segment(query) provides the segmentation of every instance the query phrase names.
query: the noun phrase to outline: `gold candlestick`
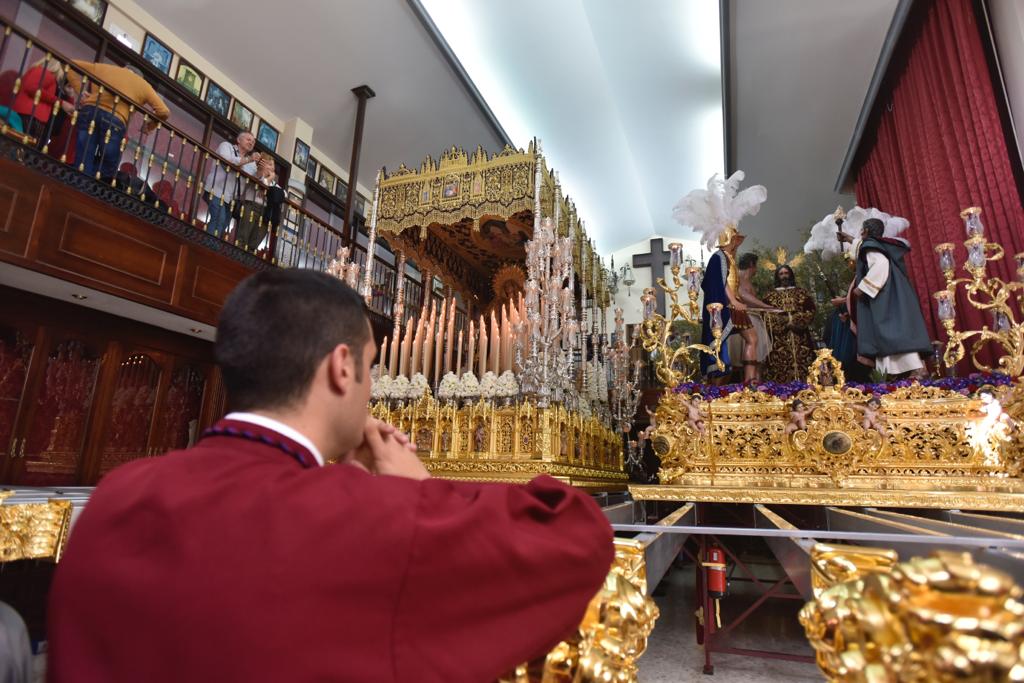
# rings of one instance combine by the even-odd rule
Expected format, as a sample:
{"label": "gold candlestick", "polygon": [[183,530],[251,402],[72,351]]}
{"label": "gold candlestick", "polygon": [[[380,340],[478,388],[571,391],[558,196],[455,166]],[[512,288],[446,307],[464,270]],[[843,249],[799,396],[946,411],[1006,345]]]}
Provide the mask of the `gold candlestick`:
{"label": "gold candlestick", "polygon": [[[1005,254],[1002,246],[985,240],[980,207],[970,207],[961,212],[967,237],[963,242],[968,254],[961,267],[970,277],[955,278],[955,246],[951,243],[942,243],[935,247],[946,282],[946,288],[935,293],[938,317],[949,337],[943,359],[947,367],[954,366],[967,355],[966,341],[973,339],[969,351],[973,365],[979,370],[1018,376],[1024,371],[1024,321],[1018,322],[1014,311],[1010,304],[1015,298],[1018,315],[1024,305],[1024,254],[1017,255],[1018,281],[1006,282],[996,277],[987,277],[987,262],[1002,259]],[[960,331],[956,329],[956,291],[962,287],[967,303],[975,308],[989,313],[992,317],[992,327],[985,325],[979,330]],[[992,367],[978,359],[978,354],[989,342],[993,342],[1005,352],[998,360],[997,367]]]}
{"label": "gold candlestick", "polygon": [[[721,319],[722,304],[709,304],[708,309],[712,319],[713,343],[709,345],[697,343],[681,345],[673,350],[667,343],[674,323],[678,320],[694,323],[700,323],[699,294],[699,269],[692,267],[686,269],[685,281],[680,275],[682,258],[680,245],[669,245],[679,247],[671,265],[672,285],[668,285],[661,276],[655,281],[669,296],[671,301],[668,318],[655,311],[655,288],[646,288],[641,298],[645,318],[640,326],[640,340],[645,351],[658,351],[655,369],[658,379],[670,389],[695,376],[700,366],[695,357],[700,351],[712,356],[719,371],[724,371],[725,366],[720,357],[722,328]],[[687,286],[687,301],[680,304],[678,292],[685,282]],[[717,329],[714,323],[717,318]]]}

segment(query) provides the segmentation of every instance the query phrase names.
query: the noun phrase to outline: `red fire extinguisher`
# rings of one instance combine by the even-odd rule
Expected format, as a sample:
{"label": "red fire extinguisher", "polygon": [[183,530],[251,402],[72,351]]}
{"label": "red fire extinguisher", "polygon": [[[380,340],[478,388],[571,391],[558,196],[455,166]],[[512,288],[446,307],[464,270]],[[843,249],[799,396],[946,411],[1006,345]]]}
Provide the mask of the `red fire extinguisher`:
{"label": "red fire extinguisher", "polygon": [[719,599],[727,595],[727,568],[725,552],[719,545],[713,543],[707,546],[704,560],[701,565],[705,568],[705,577],[708,594],[714,601],[714,622],[717,627],[721,628],[720,604]]}
{"label": "red fire extinguisher", "polygon": [[717,599],[723,597],[727,594],[727,581],[726,574],[727,568],[724,551],[716,544],[710,544],[706,550],[705,560],[702,564],[706,571],[706,582],[710,596]]}

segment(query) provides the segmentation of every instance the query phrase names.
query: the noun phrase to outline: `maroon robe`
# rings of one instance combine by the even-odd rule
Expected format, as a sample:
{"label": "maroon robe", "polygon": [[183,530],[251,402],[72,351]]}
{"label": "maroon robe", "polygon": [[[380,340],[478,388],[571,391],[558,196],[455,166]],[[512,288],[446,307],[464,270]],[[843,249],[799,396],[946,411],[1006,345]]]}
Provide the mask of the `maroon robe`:
{"label": "maroon robe", "polygon": [[192,449],[127,464],[105,476],[77,522],[54,578],[49,607],[49,680],[53,682],[257,682],[352,681],[483,682],[543,653],[574,630],[609,569],[613,554],[610,526],[590,496],[543,476],[526,485],[483,484],[373,476],[349,464],[318,467],[304,447],[270,430],[246,423],[224,420],[218,424],[272,437],[314,463],[309,469],[277,447],[229,436],[208,436]]}

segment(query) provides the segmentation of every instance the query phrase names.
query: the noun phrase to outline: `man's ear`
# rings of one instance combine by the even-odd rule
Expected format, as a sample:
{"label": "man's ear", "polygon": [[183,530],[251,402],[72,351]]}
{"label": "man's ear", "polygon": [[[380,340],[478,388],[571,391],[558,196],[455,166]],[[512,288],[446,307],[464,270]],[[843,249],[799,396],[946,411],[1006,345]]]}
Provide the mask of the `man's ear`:
{"label": "man's ear", "polygon": [[346,394],[355,379],[355,358],[347,344],[339,344],[329,353],[326,359],[326,366],[329,384],[333,390],[340,394]]}

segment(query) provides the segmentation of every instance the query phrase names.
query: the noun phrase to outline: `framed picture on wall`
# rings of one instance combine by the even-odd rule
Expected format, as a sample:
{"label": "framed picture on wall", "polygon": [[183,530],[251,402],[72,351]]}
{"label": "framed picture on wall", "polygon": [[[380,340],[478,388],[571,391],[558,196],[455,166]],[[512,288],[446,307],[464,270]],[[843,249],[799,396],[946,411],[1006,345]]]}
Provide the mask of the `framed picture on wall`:
{"label": "framed picture on wall", "polygon": [[276,153],[279,136],[279,132],[265,121],[261,120],[259,123],[256,136],[258,142],[271,151]]}
{"label": "framed picture on wall", "polygon": [[339,178],[337,181],[335,189],[335,196],[339,199],[343,201],[347,199],[348,189],[348,185],[343,181]]}
{"label": "framed picture on wall", "polygon": [[76,10],[83,14],[95,24],[102,26],[108,4],[105,0],[70,0],[70,5]]}
{"label": "framed picture on wall", "polygon": [[319,184],[326,189],[329,193],[333,192],[336,176],[324,167],[321,166],[319,178]]}
{"label": "framed picture on wall", "polygon": [[253,112],[235,99],[231,112],[230,120],[243,131],[250,131],[252,127],[254,116]]}
{"label": "framed picture on wall", "polygon": [[176,81],[197,98],[201,96],[204,77],[197,69],[183,59],[179,58],[175,79]]}
{"label": "framed picture on wall", "polygon": [[147,32],[144,39],[141,55],[148,62],[164,74],[170,75],[170,71],[173,53],[167,46],[157,39],[151,34]]}
{"label": "framed picture on wall", "polygon": [[306,172],[309,159],[310,147],[300,139],[296,138],[293,154],[293,164],[302,170]]}
{"label": "framed picture on wall", "polygon": [[211,80],[208,83],[205,99],[205,103],[218,114],[227,119],[230,111],[231,96],[216,83]]}
{"label": "framed picture on wall", "polygon": [[317,167],[319,166],[319,162],[314,158],[310,157],[307,165],[306,172],[307,178],[311,179],[316,183],[317,175]]}

